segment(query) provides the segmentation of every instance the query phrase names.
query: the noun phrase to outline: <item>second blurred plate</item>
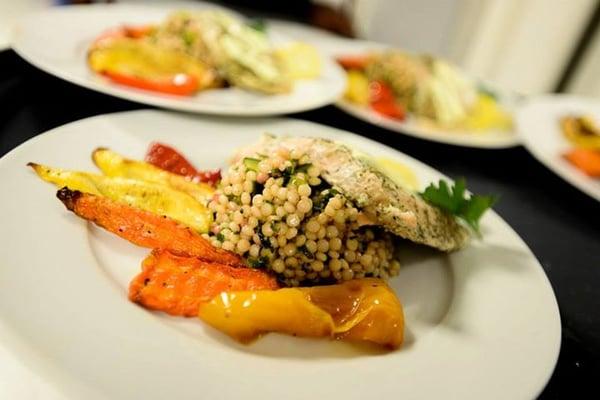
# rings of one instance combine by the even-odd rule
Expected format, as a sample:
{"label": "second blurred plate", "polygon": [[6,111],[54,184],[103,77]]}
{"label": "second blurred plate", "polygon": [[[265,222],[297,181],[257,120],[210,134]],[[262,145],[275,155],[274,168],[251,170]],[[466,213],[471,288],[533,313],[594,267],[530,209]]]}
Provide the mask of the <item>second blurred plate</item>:
{"label": "second blurred plate", "polygon": [[[441,128],[426,126],[418,122],[409,114],[406,120],[400,121],[385,117],[366,107],[355,104],[341,97],[335,104],[341,109],[357,118],[383,128],[422,139],[459,146],[482,148],[503,148],[512,147],[520,144],[519,138],[514,131],[496,130],[491,130],[484,132],[478,132],[462,130],[447,131]],[[284,21],[277,21],[274,25],[296,39],[311,42],[323,52],[333,57],[353,55],[360,55],[375,51],[381,51],[391,47],[380,43],[361,40],[351,40],[337,36],[324,34],[318,35],[319,31],[306,29],[302,30],[290,24],[289,30]],[[518,100],[517,96],[511,96],[494,90],[498,96],[500,104],[508,111],[514,113]]]}

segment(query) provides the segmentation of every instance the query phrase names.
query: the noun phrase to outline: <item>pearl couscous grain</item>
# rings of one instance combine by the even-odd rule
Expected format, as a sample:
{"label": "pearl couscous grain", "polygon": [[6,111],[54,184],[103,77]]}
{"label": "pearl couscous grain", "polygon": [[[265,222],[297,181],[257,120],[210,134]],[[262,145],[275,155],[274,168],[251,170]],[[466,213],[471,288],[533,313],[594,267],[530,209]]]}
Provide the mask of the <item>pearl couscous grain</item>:
{"label": "pearl couscous grain", "polygon": [[340,281],[368,276],[386,278],[398,274],[399,264],[394,258],[394,247],[391,235],[373,227],[360,226],[358,219],[360,212],[353,204],[334,188],[328,186],[321,176],[321,171],[299,150],[290,151],[282,148],[269,157],[258,155],[254,158],[245,158],[232,165],[222,179],[220,186],[209,205],[214,217],[210,238],[216,247],[235,252],[245,257],[251,267],[264,268],[273,271],[285,285],[291,286],[328,280]]}

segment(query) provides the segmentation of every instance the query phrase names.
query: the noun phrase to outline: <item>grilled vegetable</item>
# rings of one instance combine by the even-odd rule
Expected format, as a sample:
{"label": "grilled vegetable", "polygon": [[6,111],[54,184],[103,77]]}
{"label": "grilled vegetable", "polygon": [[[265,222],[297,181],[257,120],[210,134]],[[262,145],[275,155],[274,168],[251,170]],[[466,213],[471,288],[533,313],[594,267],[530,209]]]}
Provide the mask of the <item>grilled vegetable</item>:
{"label": "grilled vegetable", "polygon": [[366,341],[393,348],[399,347],[403,340],[404,317],[401,304],[391,289],[382,280],[366,278],[335,285],[306,288],[288,288],[275,291],[248,291],[223,293],[210,301],[200,305],[199,316],[203,321],[242,342],[250,342],[266,332],[278,332],[307,337],[327,337],[353,341]]}
{"label": "grilled vegetable", "polygon": [[108,30],[104,32],[93,41],[92,47],[97,46],[112,40],[126,38],[136,39],[140,39],[148,36],[153,33],[156,28],[154,25],[123,25],[123,26],[116,28]]}
{"label": "grilled vegetable", "polygon": [[104,148],[97,148],[92,155],[93,161],[104,174],[110,177],[116,177],[136,179],[165,185],[188,194],[201,203],[205,204],[214,193],[214,188],[205,183],[195,183],[185,177],[171,173],[145,162],[127,159],[112,151]]}
{"label": "grilled vegetable", "polygon": [[184,73],[180,73],[163,77],[147,77],[143,78],[125,73],[106,69],[99,72],[114,82],[121,85],[133,87],[139,89],[181,96],[188,96],[193,94],[199,90],[199,84],[195,77]]}
{"label": "grilled vegetable", "polygon": [[207,232],[210,224],[211,216],[206,207],[187,194],[164,185],[137,180],[117,177],[113,178],[89,173],[65,170],[32,163],[27,164],[33,168],[40,178],[55,185],[60,188],[67,187],[72,190],[76,190],[101,196],[151,212],[158,215],[165,215],[190,227],[202,233]]}
{"label": "grilled vegetable", "polygon": [[145,161],[159,168],[175,174],[184,176],[194,182],[204,182],[214,186],[219,182],[221,178],[220,169],[203,171],[197,171],[186,158],[173,148],[160,143],[153,143],[146,154]]}
{"label": "grilled vegetable", "polygon": [[197,232],[176,222],[170,218],[129,206],[103,197],[63,188],[58,191],[57,196],[69,210],[84,219],[88,220],[105,229],[139,246],[149,248],[168,249],[175,253],[223,264],[240,266],[244,264],[240,257],[235,254],[215,248]]}
{"label": "grilled vegetable", "polygon": [[200,62],[183,53],[169,50],[153,44],[148,41],[123,37],[106,40],[100,40],[92,47],[88,55],[88,62],[91,69],[108,77],[118,83],[143,89],[178,95],[190,95],[197,91],[211,86],[215,81],[215,74]]}
{"label": "grilled vegetable", "polygon": [[337,62],[345,69],[350,70],[360,70],[360,71],[364,70],[367,66],[372,60],[374,56],[368,55],[352,55],[350,56],[345,56],[337,58]]}
{"label": "grilled vegetable", "polygon": [[362,72],[354,70],[350,70],[347,74],[347,79],[346,90],[344,96],[346,99],[354,103],[362,105],[367,105],[369,102],[369,82],[365,74]]}
{"label": "grilled vegetable", "polygon": [[397,102],[391,89],[384,81],[374,81],[369,84],[369,102],[372,109],[376,112],[389,118],[401,120],[405,119],[405,112],[403,106]]}
{"label": "grilled vegetable", "polygon": [[149,309],[162,311],[172,315],[179,315],[188,317],[197,316],[200,304],[209,301],[216,296],[225,291],[251,290],[273,290],[278,288],[276,280],[268,274],[262,271],[246,268],[238,268],[222,264],[209,262],[193,257],[187,257],[176,255],[166,250],[154,250],[142,263],[142,272],[133,279],[129,288],[129,299]]}
{"label": "grilled vegetable", "polygon": [[579,148],[568,151],[564,156],[568,161],[590,177],[600,177],[600,149],[596,150],[593,149]]}
{"label": "grilled vegetable", "polygon": [[596,126],[592,118],[587,116],[568,116],[561,118],[560,123],[564,135],[574,146],[590,149],[600,150],[600,128]]}

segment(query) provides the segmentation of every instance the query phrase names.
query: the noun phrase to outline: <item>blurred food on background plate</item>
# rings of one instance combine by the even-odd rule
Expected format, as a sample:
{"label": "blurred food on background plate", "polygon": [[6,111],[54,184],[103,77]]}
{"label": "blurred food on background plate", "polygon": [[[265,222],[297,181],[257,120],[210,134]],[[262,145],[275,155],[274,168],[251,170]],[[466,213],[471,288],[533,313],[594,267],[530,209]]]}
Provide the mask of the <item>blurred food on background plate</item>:
{"label": "blurred food on background plate", "polygon": [[600,129],[596,124],[592,117],[585,115],[568,115],[560,118],[560,124],[562,132],[565,137],[574,147],[563,155],[570,163],[589,176],[599,178],[600,176]]}
{"label": "blurred food on background plate", "polygon": [[88,55],[88,63],[91,69],[117,83],[142,89],[176,95],[191,95],[202,90],[232,86],[264,94],[274,94],[287,93],[293,90],[295,80],[318,78],[321,72],[320,56],[314,47],[301,43],[289,43],[277,48],[270,40],[262,25],[247,22],[221,11],[176,11],[159,24],[139,26],[122,26],[102,33],[91,45]]}
{"label": "blurred food on background plate", "polygon": [[368,107],[379,114],[392,119],[403,121],[409,116],[414,117],[419,123],[451,131],[457,129],[478,132],[484,132],[490,130],[510,130],[512,126],[512,118],[508,111],[504,109],[493,92],[481,86],[461,72],[458,68],[445,61],[429,55],[417,55],[395,50],[339,57],[338,62],[347,72],[348,81],[345,99],[357,105]]}

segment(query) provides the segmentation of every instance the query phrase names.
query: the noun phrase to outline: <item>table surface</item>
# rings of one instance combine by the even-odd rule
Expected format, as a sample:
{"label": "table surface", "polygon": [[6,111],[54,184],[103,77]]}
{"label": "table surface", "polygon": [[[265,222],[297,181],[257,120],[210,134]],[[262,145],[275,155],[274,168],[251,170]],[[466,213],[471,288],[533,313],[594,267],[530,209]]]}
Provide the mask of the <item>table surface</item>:
{"label": "table surface", "polygon": [[[307,120],[348,130],[383,143],[410,155],[453,177],[465,177],[474,192],[497,193],[502,197],[495,209],[519,234],[530,247],[541,263],[553,286],[561,312],[563,335],[560,356],[552,378],[542,394],[541,399],[575,397],[579,393],[596,393],[594,378],[600,377],[600,297],[596,291],[600,284],[600,204],[563,181],[539,163],[522,147],[499,150],[481,150],[456,147],[424,141],[388,131],[358,120],[331,106],[296,114],[291,117]],[[25,141],[48,130],[72,121],[100,114],[149,107],[83,89],[37,70],[9,50],[0,53],[0,157]],[[42,395],[35,398],[50,398]]]}

